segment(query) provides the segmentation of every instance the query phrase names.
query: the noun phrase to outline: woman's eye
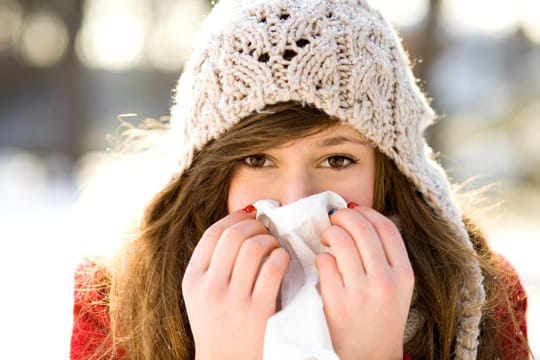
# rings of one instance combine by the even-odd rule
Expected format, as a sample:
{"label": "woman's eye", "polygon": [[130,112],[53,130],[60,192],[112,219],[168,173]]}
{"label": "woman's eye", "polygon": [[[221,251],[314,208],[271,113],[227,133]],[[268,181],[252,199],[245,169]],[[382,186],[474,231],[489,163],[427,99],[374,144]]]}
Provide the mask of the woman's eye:
{"label": "woman's eye", "polygon": [[346,156],[338,155],[333,156],[329,157],[323,161],[322,165],[323,167],[336,168],[342,168],[356,162],[354,160]]}
{"label": "woman's eye", "polygon": [[270,166],[272,162],[268,159],[266,155],[262,154],[259,154],[255,155],[249,156],[244,159],[244,161],[248,166],[253,167],[261,167]]}

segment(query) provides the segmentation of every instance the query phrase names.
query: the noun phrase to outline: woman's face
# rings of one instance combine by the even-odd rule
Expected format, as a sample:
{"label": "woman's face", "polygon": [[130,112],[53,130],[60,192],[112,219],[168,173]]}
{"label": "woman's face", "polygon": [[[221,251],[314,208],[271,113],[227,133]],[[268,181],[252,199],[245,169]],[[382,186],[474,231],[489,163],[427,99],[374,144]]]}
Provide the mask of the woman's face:
{"label": "woman's face", "polygon": [[261,153],[255,153],[245,158],[233,173],[228,195],[228,211],[232,212],[262,199],[269,199],[279,201],[281,205],[286,205],[307,196],[328,190],[336,192],[348,202],[353,201],[360,205],[372,207],[373,201],[375,174],[375,150],[358,131],[347,125],[340,125],[308,137],[301,138],[291,143],[269,149]]}

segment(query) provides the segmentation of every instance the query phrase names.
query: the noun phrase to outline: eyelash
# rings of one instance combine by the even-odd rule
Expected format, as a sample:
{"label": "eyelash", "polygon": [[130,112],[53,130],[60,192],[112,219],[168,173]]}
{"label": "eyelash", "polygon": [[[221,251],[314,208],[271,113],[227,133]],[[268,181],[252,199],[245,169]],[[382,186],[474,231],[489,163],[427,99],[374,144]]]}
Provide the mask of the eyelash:
{"label": "eyelash", "polygon": [[328,166],[324,166],[324,167],[333,169],[334,170],[341,170],[346,168],[359,162],[358,161],[358,160],[350,156],[341,154],[334,154],[336,155],[332,155],[325,158],[322,163],[328,163],[329,166],[330,164],[330,159],[334,159],[338,158],[344,160],[344,162],[349,162],[345,164],[337,167]]}
{"label": "eyelash", "polygon": [[[328,166],[320,166],[324,168],[329,168],[335,170],[341,170],[350,166],[358,163],[358,160],[350,156],[341,154],[336,154],[327,157],[319,164],[328,163]],[[242,163],[247,166],[253,169],[258,169],[271,166],[272,165],[265,165],[266,161],[272,162],[266,154],[254,154],[241,159]],[[334,167],[330,165],[330,160],[338,158],[342,159],[346,164],[339,166]],[[263,160],[264,158],[264,163],[260,166],[252,164],[250,160],[256,159]]]}
{"label": "eyelash", "polygon": [[257,169],[265,167],[268,167],[263,164],[262,166],[257,166],[250,163],[250,159],[259,158],[263,158],[265,162],[270,161],[267,155],[263,154],[255,154],[246,157],[242,159],[241,160],[243,164],[251,168],[256,169]]}

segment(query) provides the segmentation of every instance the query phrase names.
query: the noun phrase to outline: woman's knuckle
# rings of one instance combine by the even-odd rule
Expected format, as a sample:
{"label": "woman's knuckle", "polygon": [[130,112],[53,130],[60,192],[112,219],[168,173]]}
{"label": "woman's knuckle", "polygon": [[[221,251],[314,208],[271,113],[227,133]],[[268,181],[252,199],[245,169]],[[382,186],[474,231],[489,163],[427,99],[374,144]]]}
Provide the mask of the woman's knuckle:
{"label": "woman's knuckle", "polygon": [[363,234],[371,231],[373,227],[372,226],[368,221],[364,219],[361,219],[355,223],[357,231]]}
{"label": "woman's knuckle", "polygon": [[406,266],[404,267],[403,267],[398,270],[398,274],[400,283],[408,284],[412,284],[414,285],[415,280],[415,276],[411,266]]}
{"label": "woman's knuckle", "polygon": [[226,229],[226,225],[219,223],[215,223],[205,230],[203,234],[203,238],[219,238],[223,233]]}
{"label": "woman's knuckle", "polygon": [[338,249],[346,249],[351,243],[351,241],[350,241],[343,236],[339,235],[338,235],[333,238],[331,243],[333,248]]}
{"label": "woman's knuckle", "polygon": [[394,231],[396,228],[395,224],[389,219],[385,217],[384,217],[377,220],[376,221],[376,226],[382,230],[382,231],[389,232]]}
{"label": "woman's knuckle", "polygon": [[195,283],[192,276],[187,275],[183,277],[181,284],[181,286],[183,293],[191,293],[194,287]]}
{"label": "woman's knuckle", "polygon": [[392,294],[396,288],[396,279],[390,273],[385,272],[378,275],[376,280],[375,295],[379,298],[385,298]]}
{"label": "woman's knuckle", "polygon": [[237,239],[242,236],[242,235],[238,227],[229,227],[224,230],[221,237],[224,240],[228,240],[228,241]]}
{"label": "woman's knuckle", "polygon": [[226,288],[223,284],[219,284],[211,280],[206,281],[202,281],[198,286],[199,286],[198,290],[202,297],[210,300],[215,298],[219,298],[223,299],[223,296]]}
{"label": "woman's knuckle", "polygon": [[255,238],[251,238],[244,242],[243,247],[242,245],[242,250],[247,256],[252,257],[258,257],[265,253],[266,251],[266,247],[262,240],[260,239]]}
{"label": "woman's knuckle", "polygon": [[339,249],[343,249],[346,248],[351,245],[351,239],[348,239],[343,232],[338,229],[333,227],[334,228],[329,228],[325,234],[326,238],[333,248]]}
{"label": "woman's knuckle", "polygon": [[271,280],[275,279],[279,277],[281,273],[282,268],[273,262],[266,262],[264,265],[265,269],[264,276]]}

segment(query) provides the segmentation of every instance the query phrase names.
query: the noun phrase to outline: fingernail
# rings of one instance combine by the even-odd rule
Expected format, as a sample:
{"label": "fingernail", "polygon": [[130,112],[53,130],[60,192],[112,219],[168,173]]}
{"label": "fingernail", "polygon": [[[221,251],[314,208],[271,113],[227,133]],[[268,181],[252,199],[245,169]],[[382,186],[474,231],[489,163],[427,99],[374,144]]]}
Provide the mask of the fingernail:
{"label": "fingernail", "polygon": [[336,208],[332,208],[328,213],[329,216],[333,215],[337,210]]}
{"label": "fingernail", "polygon": [[352,209],[353,209],[359,206],[357,203],[353,202],[350,202],[347,204],[347,208]]}
{"label": "fingernail", "polygon": [[249,205],[244,208],[241,210],[245,213],[251,213],[255,211],[256,209],[253,205]]}

